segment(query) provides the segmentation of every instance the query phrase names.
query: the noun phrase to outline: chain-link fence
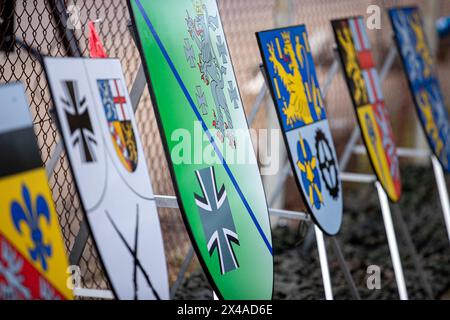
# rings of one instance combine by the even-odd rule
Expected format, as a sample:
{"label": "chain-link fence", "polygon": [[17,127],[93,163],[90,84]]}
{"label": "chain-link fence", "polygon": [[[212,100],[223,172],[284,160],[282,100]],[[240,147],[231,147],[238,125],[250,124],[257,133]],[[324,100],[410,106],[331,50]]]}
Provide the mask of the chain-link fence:
{"label": "chain-link fence", "polygon": [[[219,7],[247,114],[264,80],[259,73],[260,58],[254,32],[278,26],[287,15],[291,23],[307,25],[320,82],[322,83],[334,59],[333,50],[334,40],[329,19],[366,13],[369,4],[376,4],[383,7],[394,5],[419,5],[428,15],[430,10],[425,1],[411,0],[392,1],[372,0],[341,0],[337,1],[317,0],[219,0]],[[82,56],[88,56],[88,20],[96,21],[96,26],[108,54],[121,60],[126,80],[130,89],[140,64],[140,58],[128,27],[129,15],[125,0],[78,1],[40,0],[17,0],[14,12],[14,35],[44,54],[55,56],[65,56],[74,54],[74,44]],[[48,162],[53,149],[60,138],[53,123],[50,111],[52,107],[47,83],[40,62],[26,50],[15,46],[11,52],[0,53],[0,82],[22,81],[25,85],[44,164]],[[173,190],[149,95],[145,91],[137,111],[137,120],[155,193],[173,195]],[[81,225],[82,215],[79,201],[65,155],[59,161],[50,182],[65,241],[66,249],[70,254]],[[416,117],[412,107],[412,101],[407,92],[408,88],[398,58],[383,85],[386,102],[391,115],[397,140],[408,146],[414,143],[419,135],[414,135]],[[338,74],[332,83],[327,98],[328,113],[337,146],[340,152],[354,124],[353,110],[342,76]],[[159,209],[171,282],[175,279],[179,267],[190,245],[179,212],[171,209]],[[81,268],[83,285],[88,288],[108,288],[107,284],[90,238],[85,247],[79,264]],[[387,16],[383,13],[382,30],[368,31],[375,50],[376,61],[381,65],[391,44],[391,29]],[[440,77],[444,93],[449,103],[450,75],[450,56],[443,51],[438,60]],[[450,15],[450,1],[436,1],[435,8],[439,14]],[[263,107],[253,125],[256,129],[266,126],[266,113]],[[301,208],[300,200],[294,200],[289,206]],[[0,26],[4,28],[11,21],[7,18]],[[0,1],[0,10],[5,10],[5,1]],[[62,15],[67,15],[68,21],[58,19]],[[364,166],[364,161],[352,164]],[[272,107],[267,99],[266,106]]]}

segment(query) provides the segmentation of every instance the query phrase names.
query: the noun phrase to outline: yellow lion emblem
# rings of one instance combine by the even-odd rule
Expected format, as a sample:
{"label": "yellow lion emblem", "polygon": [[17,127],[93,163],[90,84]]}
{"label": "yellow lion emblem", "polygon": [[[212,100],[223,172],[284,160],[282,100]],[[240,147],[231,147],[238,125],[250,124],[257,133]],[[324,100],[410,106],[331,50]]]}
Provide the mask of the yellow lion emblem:
{"label": "yellow lion emblem", "polygon": [[[292,126],[298,121],[302,121],[306,124],[312,123],[313,119],[309,107],[305,89],[293,46],[291,41],[289,32],[284,32],[281,34],[284,43],[283,50],[284,55],[290,59],[287,71],[280,62],[277,57],[273,43],[268,43],[269,61],[273,64],[275,73],[279,76],[284,86],[289,93],[290,98],[288,104],[283,107],[283,112],[287,118],[287,125]],[[301,52],[301,44],[296,40],[296,51]],[[278,53],[281,57],[281,52]]]}

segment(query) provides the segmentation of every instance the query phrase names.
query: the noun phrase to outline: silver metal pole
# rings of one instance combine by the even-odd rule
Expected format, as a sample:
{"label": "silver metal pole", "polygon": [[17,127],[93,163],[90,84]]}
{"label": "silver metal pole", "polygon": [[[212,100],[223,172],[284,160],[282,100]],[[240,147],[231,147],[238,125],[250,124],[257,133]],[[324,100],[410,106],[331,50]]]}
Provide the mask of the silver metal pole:
{"label": "silver metal pole", "polygon": [[339,61],[337,57],[336,56],[328,72],[323,86],[321,92],[323,99],[324,97],[324,100],[327,95],[328,91],[331,86],[332,82],[337,74],[339,70]]}
{"label": "silver metal pole", "polygon": [[346,182],[365,183],[372,183],[376,181],[377,179],[375,175],[367,174],[351,173],[341,172],[340,176],[341,180],[341,181]]}
{"label": "silver metal pole", "polygon": [[282,170],[279,174],[278,176],[278,180],[273,192],[268,200],[268,205],[270,206],[274,204],[281,193],[281,191],[287,178],[291,171],[289,160],[287,160],[284,165]]}
{"label": "silver metal pole", "polygon": [[[434,297],[433,292],[425,273],[421,259],[415,247],[413,242],[409,231],[401,213],[397,205],[396,207],[393,208],[393,216],[396,221],[396,224],[399,228],[401,235],[405,242],[406,248],[408,250],[423,288],[429,299],[433,299]],[[431,152],[425,149],[397,148],[397,153],[398,157],[413,158],[428,158],[431,156]],[[359,154],[366,154],[366,150],[364,146],[360,145],[354,146],[354,153]],[[436,183],[439,185],[438,180],[436,176]],[[445,198],[448,199],[448,196]]]}
{"label": "silver metal pole", "polygon": [[431,158],[432,163],[438,189],[440,199],[442,207],[444,219],[448,235],[449,240],[450,242],[450,209],[449,198],[445,179],[443,170],[441,165],[435,155],[432,155]]}
{"label": "silver metal pole", "polygon": [[180,286],[181,285],[184,278],[186,272],[194,256],[194,250],[192,245],[191,245],[185,258],[183,262],[177,275],[177,279],[176,280],[170,289],[170,299],[173,299]]}
{"label": "silver metal pole", "polygon": [[263,83],[259,93],[258,94],[252,107],[250,113],[248,117],[248,121],[249,127],[251,126],[256,118],[258,112],[262,106],[267,92],[266,86],[264,81]]}
{"label": "silver metal pole", "polygon": [[325,300],[333,300],[333,295],[331,282],[329,270],[328,263],[326,248],[323,234],[321,230],[315,225],[315,232],[318,249],[320,264],[323,282],[325,294]]}
{"label": "silver metal pole", "polygon": [[430,157],[431,153],[429,150],[421,149],[401,148],[397,148],[397,153],[398,157],[404,157],[421,158]]}
{"label": "silver metal pole", "polygon": [[380,202],[388,243],[390,252],[399,294],[401,300],[408,300],[408,296],[403,273],[401,261],[394,229],[388,200],[387,196],[380,183],[376,180],[375,184]]}
{"label": "silver metal pole", "polygon": [[383,82],[386,78],[394,62],[397,55],[397,50],[396,45],[392,43],[391,45],[388,53],[384,60],[384,63],[380,71],[380,82]]}
{"label": "silver metal pole", "polygon": [[269,208],[269,214],[272,216],[289,219],[305,221],[306,222],[310,222],[311,218],[309,214],[303,212],[299,212],[286,210],[281,209]]}
{"label": "silver metal pole", "polygon": [[420,258],[418,253],[411,238],[411,236],[405,221],[404,222],[403,216],[400,210],[398,205],[394,205],[392,208],[393,217],[396,222],[396,226],[398,226],[401,234],[405,242],[407,248],[412,259],[418,275],[420,281],[425,292],[430,300],[434,298],[433,292],[428,280]]}
{"label": "silver metal pole", "polygon": [[113,295],[112,291],[108,290],[91,289],[81,288],[74,288],[73,291],[74,295],[80,297],[92,298],[107,299],[109,300],[114,299],[114,295]]}
{"label": "silver metal pole", "polygon": [[154,195],[156,206],[160,208],[167,208],[178,209],[178,204],[177,200],[175,196],[161,195]]}
{"label": "silver metal pole", "polygon": [[343,272],[347,283],[348,283],[353,299],[360,300],[361,300],[361,298],[358,291],[352,276],[346,262],[344,257],[339,243],[335,236],[331,237],[330,237],[333,248],[338,261]]}
{"label": "silver metal pole", "polygon": [[47,177],[49,180],[53,174],[61,155],[63,151],[63,145],[62,141],[58,141],[56,145],[51,154],[50,158],[46,167],[46,171]]}
{"label": "silver metal pole", "polygon": [[[304,212],[285,210],[281,209],[269,208],[269,215],[274,216],[281,217],[290,219],[306,221],[307,222],[311,221],[310,215]],[[178,205],[177,200],[175,196],[159,195],[155,195],[154,198],[155,198],[156,206],[160,208],[170,208],[177,209]]]}
{"label": "silver metal pole", "polygon": [[141,63],[138,70],[134,81],[130,92],[130,98],[133,111],[134,112],[136,112],[138,105],[146,86],[146,80],[145,76],[144,67],[142,63]]}
{"label": "silver metal pole", "polygon": [[[405,148],[400,147],[398,148],[397,149],[397,155],[398,157],[407,158],[428,158],[432,155],[430,151],[425,149]],[[362,145],[356,145],[353,150],[353,153],[358,154],[365,154],[367,153],[366,148]]]}
{"label": "silver metal pole", "polygon": [[84,218],[80,223],[80,227],[78,232],[76,236],[75,235],[74,243],[70,251],[69,256],[69,261],[71,265],[78,265],[79,262],[82,256],[87,242],[89,237],[89,232],[86,220]]}
{"label": "silver metal pole", "polygon": [[355,145],[360,135],[358,134],[360,133],[359,128],[355,125],[348,141],[344,149],[344,151],[339,161],[340,166],[340,170],[343,171],[345,170],[347,166],[353,152],[354,145]]}

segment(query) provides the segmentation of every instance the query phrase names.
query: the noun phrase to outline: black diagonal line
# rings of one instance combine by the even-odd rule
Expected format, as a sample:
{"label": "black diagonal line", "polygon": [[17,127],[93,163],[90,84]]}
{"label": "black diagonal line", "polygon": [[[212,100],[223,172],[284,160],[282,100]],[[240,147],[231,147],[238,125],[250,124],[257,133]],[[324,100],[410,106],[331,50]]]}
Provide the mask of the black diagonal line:
{"label": "black diagonal line", "polygon": [[133,278],[135,290],[135,300],[137,300],[138,283],[137,282],[137,263],[138,245],[138,241],[139,213],[139,207],[137,203],[136,208],[137,211],[136,216],[135,236],[134,245],[134,251],[135,249],[134,258],[134,271]]}
{"label": "black diagonal line", "polygon": [[148,285],[151,289],[154,295],[157,300],[161,300],[158,294],[153,286],[151,281],[147,273],[144,269],[140,261],[136,256],[136,254],[133,250],[129,245],[124,237],[110,216],[107,210],[105,210],[108,219],[124,244],[131,255],[133,256],[135,263],[139,269],[143,274],[146,281]]}

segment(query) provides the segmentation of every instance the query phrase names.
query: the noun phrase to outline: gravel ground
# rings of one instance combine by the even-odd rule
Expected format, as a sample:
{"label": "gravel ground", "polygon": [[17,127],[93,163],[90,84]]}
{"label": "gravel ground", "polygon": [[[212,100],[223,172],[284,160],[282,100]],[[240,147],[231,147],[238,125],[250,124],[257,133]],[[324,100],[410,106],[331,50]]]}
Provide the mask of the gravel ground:
{"label": "gravel ground", "polygon": [[[408,166],[402,171],[403,195],[399,203],[391,206],[408,293],[410,299],[450,299],[450,248],[446,232],[433,172],[431,167],[414,167]],[[376,191],[372,186],[349,185],[345,186],[345,202],[343,227],[337,238],[342,248],[343,253],[362,299],[398,299],[398,294]],[[275,271],[274,299],[324,299],[324,294],[317,251],[314,241],[308,241],[307,225],[293,226],[276,227],[273,232]],[[211,299],[211,289],[202,271],[198,267],[183,283],[176,295],[176,299]],[[335,299],[353,299],[328,239],[329,263]],[[406,243],[405,238],[400,231],[396,214],[401,214],[409,231],[420,261],[423,266],[423,274],[431,289],[431,298],[424,288]],[[367,277],[366,268],[370,265],[379,265],[381,272],[381,290],[369,290],[366,285]]]}

